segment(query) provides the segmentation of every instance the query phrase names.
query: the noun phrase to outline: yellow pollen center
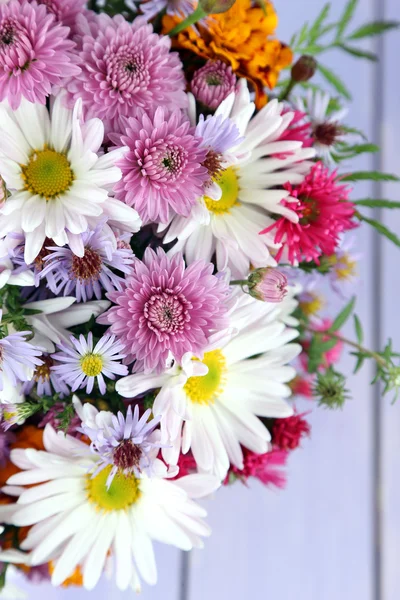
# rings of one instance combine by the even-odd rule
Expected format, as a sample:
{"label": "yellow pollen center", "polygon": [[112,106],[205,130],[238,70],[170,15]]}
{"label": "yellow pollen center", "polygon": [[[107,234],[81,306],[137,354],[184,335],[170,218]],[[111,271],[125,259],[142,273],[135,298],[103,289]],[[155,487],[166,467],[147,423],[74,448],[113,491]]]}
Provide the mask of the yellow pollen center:
{"label": "yellow pollen center", "polygon": [[223,214],[228,213],[232,207],[238,204],[239,186],[237,173],[233,167],[229,167],[221,173],[219,177],[215,179],[215,180],[221,188],[222,192],[221,198],[217,201],[205,196],[204,199],[206,205],[209,211],[215,214]]}
{"label": "yellow pollen center", "polygon": [[89,474],[87,477],[86,490],[88,499],[92,502],[100,509],[106,511],[116,511],[126,509],[136,502],[140,499],[141,492],[139,486],[139,480],[132,474],[126,475],[119,472],[115,475],[109,489],[107,489],[106,482],[112,468],[111,464],[93,478]]}
{"label": "yellow pollen center", "polygon": [[93,377],[98,376],[102,372],[103,366],[103,360],[101,356],[97,354],[91,354],[89,353],[82,357],[80,361],[81,368],[83,372],[86,376]]}
{"label": "yellow pollen center", "polygon": [[320,312],[324,305],[324,301],[322,297],[315,294],[309,293],[310,299],[300,302],[300,307],[304,314],[308,316],[313,316]]}
{"label": "yellow pollen center", "polygon": [[22,176],[25,182],[25,189],[36,195],[43,197],[47,200],[52,199],[66,192],[70,187],[74,179],[74,175],[66,155],[45,147],[43,150],[34,152],[31,156],[28,164],[21,166],[22,172]]}
{"label": "yellow pollen center", "polygon": [[204,404],[209,404],[214,402],[216,398],[222,393],[226,379],[226,360],[221,350],[215,350],[204,354],[202,362],[209,368],[208,373],[204,376],[195,376],[188,379],[184,387],[185,393],[193,403]]}
{"label": "yellow pollen center", "polygon": [[356,276],[356,272],[357,262],[353,259],[347,254],[344,254],[338,259],[336,255],[332,255],[328,257],[328,261],[333,267],[335,271],[336,275],[339,280],[345,280],[350,279]]}

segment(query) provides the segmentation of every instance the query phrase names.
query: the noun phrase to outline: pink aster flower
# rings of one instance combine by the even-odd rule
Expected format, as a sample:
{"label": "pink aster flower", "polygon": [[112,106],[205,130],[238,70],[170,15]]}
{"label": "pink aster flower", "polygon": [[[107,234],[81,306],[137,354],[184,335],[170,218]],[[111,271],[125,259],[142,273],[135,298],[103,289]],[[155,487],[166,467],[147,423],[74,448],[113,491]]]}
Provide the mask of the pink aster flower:
{"label": "pink aster flower", "polygon": [[126,133],[121,136],[111,135],[111,139],[121,147],[127,146],[129,150],[118,163],[124,177],[115,186],[116,196],[130,206],[134,206],[144,222],[155,221],[168,222],[171,208],[176,213],[186,217],[199,196],[203,194],[203,186],[209,177],[207,168],[201,164],[207,153],[207,149],[201,147],[201,138],[195,136],[195,131],[179,110],[170,113],[162,107],[158,107],[152,116],[143,112],[136,118],[130,118],[126,125]]}
{"label": "pink aster flower", "polygon": [[[319,258],[322,254],[329,255],[333,254],[340,241],[339,237],[341,233],[357,226],[353,219],[355,210],[353,204],[348,200],[349,188],[338,180],[336,171],[332,172],[319,161],[313,167],[302,183],[297,186],[293,186],[288,183],[284,186],[291,196],[299,199],[297,204],[290,202],[290,208],[296,212],[298,217],[298,222],[289,221],[286,217],[282,217],[261,232],[263,234],[275,230],[274,243],[282,244],[276,256],[278,262],[284,255],[292,265],[302,260],[319,262]],[[289,207],[286,201],[282,199],[281,204]]]}
{"label": "pink aster flower", "polygon": [[58,22],[69,27],[73,30],[75,26],[77,17],[78,15],[83,13],[86,2],[85,0],[37,0],[38,4],[45,5],[48,11],[53,14]]}
{"label": "pink aster flower", "polygon": [[283,450],[275,449],[263,454],[258,454],[243,447],[244,465],[243,469],[238,469],[237,467],[231,466],[230,470],[224,483],[225,485],[236,479],[241,479],[245,484],[250,477],[258,479],[262,483],[267,486],[273,486],[283,489],[286,484],[286,474],[280,469],[286,465],[288,454],[289,453]]}
{"label": "pink aster flower", "polygon": [[210,109],[215,110],[228,95],[235,91],[236,83],[236,77],[230,66],[218,60],[219,61],[208,61],[205,66],[195,71],[191,84],[191,90],[197,101]]}
{"label": "pink aster flower", "polygon": [[156,252],[149,248],[145,252],[143,262],[136,259],[133,265],[134,273],[126,282],[126,288],[122,293],[117,291],[108,294],[109,299],[116,304],[97,320],[111,327],[111,331],[124,346],[124,352],[129,353],[128,362],[136,361],[135,370],[144,368],[146,372],[156,370],[160,371],[164,368],[170,351],[175,359],[180,360],[187,351],[199,356],[207,344],[211,333],[226,326],[227,305],[225,301],[228,291],[228,286],[222,279],[213,275],[213,265],[200,260],[195,262],[185,269],[185,263],[180,252],[170,259],[160,247]]}
{"label": "pink aster flower", "polygon": [[112,18],[105,14],[101,14],[95,19],[91,18],[90,22],[81,17],[79,22],[82,33],[79,55],[82,72],[69,83],[69,90],[75,100],[81,97],[88,116],[101,118],[105,125],[106,133],[114,131],[121,132],[125,129],[122,117],[134,116],[138,108],[149,110],[161,106],[172,109],[185,107],[187,102],[184,76],[181,62],[177,53],[170,53],[171,42],[169,37],[155,34],[151,25],[147,24],[145,18],[139,17],[129,24],[120,14]]}
{"label": "pink aster flower", "polygon": [[46,6],[39,5],[35,2],[12,0],[6,4],[0,4],[0,100],[7,98],[13,111],[18,108],[23,97],[33,103],[45,104],[46,97],[50,95],[54,85],[58,85],[66,78],[80,74],[80,68],[73,63],[76,59],[72,51],[76,45],[68,39],[69,29],[56,22],[55,17],[46,10]]}
{"label": "pink aster flower", "polygon": [[289,127],[286,128],[279,138],[280,141],[301,141],[303,149],[313,146],[312,128],[310,122],[306,121],[307,114],[290,106],[288,108],[283,111],[283,114],[290,112],[294,115]]}

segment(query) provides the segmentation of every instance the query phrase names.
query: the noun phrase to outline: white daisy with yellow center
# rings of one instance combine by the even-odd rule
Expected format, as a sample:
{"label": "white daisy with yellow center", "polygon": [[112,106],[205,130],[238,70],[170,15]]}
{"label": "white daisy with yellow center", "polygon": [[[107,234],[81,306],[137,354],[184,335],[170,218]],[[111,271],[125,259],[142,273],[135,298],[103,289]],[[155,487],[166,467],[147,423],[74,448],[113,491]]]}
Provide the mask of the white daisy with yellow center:
{"label": "white daisy with yellow center", "polygon": [[201,360],[189,354],[184,356],[180,365],[176,363],[160,375],[134,374],[121,379],[116,383],[116,390],[124,397],[133,397],[151,389],[160,389],[153,405],[154,415],[161,415],[162,442],[166,445],[162,450],[163,456],[168,464],[176,464],[181,450],[186,453],[191,449],[199,470],[217,475],[220,479],[224,479],[230,464],[243,469],[242,445],[256,453],[265,453],[269,450],[270,433],[257,416],[283,418],[293,414],[292,407],[284,400],[292,394],[287,384],[295,375],[295,370],[287,364],[302,351],[299,345],[291,342],[298,334],[297,330],[287,327],[285,323],[296,324],[289,315],[296,305],[292,290],[280,305],[260,302],[240,292],[238,302],[231,316],[230,331],[213,336]]}
{"label": "white daisy with yellow center", "polygon": [[[189,263],[201,258],[210,261],[215,253],[219,272],[228,266],[235,278],[247,277],[251,264],[254,268],[277,265],[272,255],[279,246],[274,243],[273,234],[259,235],[261,231],[273,223],[272,215],[283,215],[294,222],[299,219],[293,211],[281,204],[281,200],[296,202],[282,186],[286,183],[299,184],[308,172],[312,164],[309,160],[315,156],[314,148],[302,148],[302,142],[279,139],[292,122],[294,112],[284,112],[284,105],[273,99],[254,116],[255,104],[251,102],[246,80],[241,80],[236,91],[222,102],[215,114],[231,120],[236,125],[243,140],[219,159],[223,167],[213,181],[222,189],[219,201],[206,196],[197,201],[188,219],[176,215],[170,223],[164,239],[164,244],[178,239],[170,253],[182,251]],[[167,225],[159,225],[159,231],[165,230]],[[195,115],[191,114],[191,121],[195,124]]]}
{"label": "white daisy with yellow center", "polygon": [[101,120],[93,119],[83,123],[81,112],[81,102],[77,102],[73,110],[65,107],[65,96],[61,94],[52,100],[50,113],[45,106],[24,101],[16,111],[12,111],[5,102],[0,105],[0,171],[10,194],[0,209],[0,238],[8,233],[22,230],[25,234],[25,262],[31,264],[41,250],[46,237],[53,239],[56,244],[61,246],[68,243],[76,254],[83,256],[84,250],[80,234],[95,227],[100,219],[109,218],[109,222],[131,232],[138,231],[140,220],[135,210],[114,199],[108,200],[109,192],[121,177],[121,170],[114,165],[123,154],[124,149],[114,150],[102,156],[98,155],[104,136],[104,128]]}
{"label": "white daisy with yellow center", "polygon": [[[0,521],[17,526],[32,526],[21,545],[21,550],[26,551],[25,563],[34,566],[52,561],[54,568],[52,575],[52,584],[58,586],[74,573],[76,567],[81,566],[83,585],[88,591],[95,587],[109,559],[113,562],[117,587],[123,591],[131,585],[136,590],[140,589],[139,577],[151,585],[156,583],[157,575],[152,539],[187,550],[204,545],[201,538],[210,534],[210,528],[202,521],[207,512],[192,500],[208,495],[221,485],[217,478],[207,475],[190,475],[173,482],[166,479],[171,475],[162,461],[153,457],[151,479],[143,473],[139,476],[117,472],[110,486],[106,485],[111,465],[98,472],[98,458],[85,443],[61,432],[57,433],[48,425],[44,431],[44,451],[16,449],[11,452],[11,459],[22,471],[11,477],[3,491],[21,495],[11,511],[8,506],[0,506]],[[21,552],[0,551],[0,560],[21,562]]]}

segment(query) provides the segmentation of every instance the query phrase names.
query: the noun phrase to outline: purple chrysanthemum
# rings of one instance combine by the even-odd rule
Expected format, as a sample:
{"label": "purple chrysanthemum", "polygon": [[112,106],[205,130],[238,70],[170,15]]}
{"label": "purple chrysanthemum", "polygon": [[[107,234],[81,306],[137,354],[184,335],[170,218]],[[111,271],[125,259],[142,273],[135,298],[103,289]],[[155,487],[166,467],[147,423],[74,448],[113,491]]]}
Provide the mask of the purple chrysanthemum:
{"label": "purple chrysanthemum", "polygon": [[170,209],[183,216],[188,216],[197,198],[203,194],[203,187],[208,178],[207,169],[200,163],[205,159],[207,152],[201,145],[201,139],[195,136],[189,122],[182,115],[181,111],[175,111],[170,114],[159,106],[152,117],[145,113],[138,117],[129,119],[126,128],[126,133],[118,138],[111,136],[114,142],[118,142],[120,147],[128,146],[129,150],[119,162],[124,177],[115,185],[115,192],[118,198],[135,208],[144,222],[153,221],[168,222]]}
{"label": "purple chrysanthemum", "polygon": [[52,396],[54,392],[60,395],[61,398],[69,395],[70,391],[68,387],[57,373],[53,369],[55,362],[48,354],[41,356],[42,364],[37,366],[33,375],[33,378],[22,386],[22,393],[28,395],[36,385],[36,392],[39,397],[46,396]]}
{"label": "purple chrysanthemum", "polygon": [[138,477],[143,470],[151,469],[151,453],[155,454],[152,450],[161,446],[152,435],[160,420],[160,416],[149,420],[152,409],[148,409],[139,419],[139,406],[136,404],[133,415],[131,406],[128,407],[126,418],[120,411],[116,416],[109,413],[103,413],[102,426],[95,427],[96,421],[91,423],[92,427],[83,422],[81,430],[91,441],[91,450],[101,459],[95,475],[108,466],[112,465],[106,484],[108,489],[118,471],[125,474],[133,473]]}
{"label": "purple chrysanthemum", "polygon": [[23,97],[33,103],[45,104],[47,96],[51,95],[52,87],[59,84],[66,78],[80,74],[80,68],[72,62],[77,59],[72,51],[76,45],[68,39],[69,29],[56,22],[54,15],[47,12],[46,7],[35,2],[11,0],[6,4],[0,4],[0,100],[7,98],[13,111],[18,108]]}
{"label": "purple chrysanthemum", "polygon": [[[39,349],[26,341],[25,336],[31,336],[31,331],[24,331],[8,335],[0,339],[0,391],[4,390],[4,377],[6,377],[12,386],[17,386],[17,383],[27,381],[31,378],[30,369],[35,369],[36,365],[41,365],[42,361],[38,357],[43,353]],[[1,310],[0,312],[0,320],[1,318]]]}
{"label": "purple chrysanthemum", "polygon": [[51,246],[47,247],[47,255],[43,257],[44,266],[40,273],[40,278],[47,280],[48,287],[54,294],[59,295],[62,291],[65,296],[75,295],[78,302],[85,302],[94,297],[101,299],[103,289],[107,291],[121,290],[124,279],[111,269],[115,269],[126,275],[130,274],[132,270],[131,265],[134,256],[132,250],[127,246],[118,248],[115,239],[114,243],[104,234],[100,226],[94,230],[82,234],[84,249],[84,256],[78,257],[68,246],[62,247]]}
{"label": "purple chrysanthemum", "polygon": [[46,6],[47,10],[55,16],[56,20],[64,25],[69,27],[73,30],[75,26],[77,17],[79,14],[83,14],[85,3],[86,5],[86,0],[37,0],[38,3]]}
{"label": "purple chrysanthemum", "polygon": [[115,335],[104,335],[93,348],[93,336],[90,331],[87,341],[81,333],[79,340],[71,336],[71,346],[63,343],[57,344],[62,351],[50,356],[59,363],[51,368],[73,391],[85,388],[87,393],[91,393],[96,379],[98,384],[100,393],[104,395],[106,391],[104,376],[114,380],[116,375],[125,376],[128,372],[127,367],[120,362],[126,355],[122,353],[123,344],[116,341]]}
{"label": "purple chrysanthemum", "polygon": [[143,368],[147,372],[164,368],[169,352],[179,361],[187,351],[200,356],[212,332],[226,326],[227,305],[225,301],[228,293],[228,286],[223,280],[213,275],[213,265],[200,260],[186,268],[182,255],[178,253],[172,258],[168,257],[162,249],[158,248],[157,253],[147,247],[143,261],[135,260],[133,275],[126,281],[126,289],[122,292],[113,292],[107,296],[116,304],[100,317],[98,321],[111,326],[111,330],[124,345],[124,351],[129,353],[129,360],[137,360],[136,369]]}
{"label": "purple chrysanthemum", "polygon": [[143,13],[147,20],[150,20],[158,14],[165,10],[166,14],[173,15],[183,18],[187,16],[193,12],[196,6],[195,0],[143,0],[145,1],[140,1],[139,6],[142,13]]}
{"label": "purple chrysanthemum", "polygon": [[185,81],[182,66],[178,54],[170,52],[171,42],[169,37],[155,34],[151,25],[147,24],[144,18],[136,18],[133,23],[128,23],[120,14],[112,18],[102,13],[96,19],[92,19],[84,24],[81,17],[80,22],[82,32],[81,49],[79,54],[82,73],[70,82],[68,88],[75,100],[81,98],[88,117],[98,117],[104,122],[106,133],[123,131],[123,117],[133,116],[138,108],[150,110],[160,105],[171,109],[186,107]]}
{"label": "purple chrysanthemum", "polygon": [[197,101],[214,111],[228,95],[235,91],[236,81],[236,77],[230,66],[218,60],[219,61],[208,61],[206,65],[196,71],[193,76],[191,83],[191,90]]}

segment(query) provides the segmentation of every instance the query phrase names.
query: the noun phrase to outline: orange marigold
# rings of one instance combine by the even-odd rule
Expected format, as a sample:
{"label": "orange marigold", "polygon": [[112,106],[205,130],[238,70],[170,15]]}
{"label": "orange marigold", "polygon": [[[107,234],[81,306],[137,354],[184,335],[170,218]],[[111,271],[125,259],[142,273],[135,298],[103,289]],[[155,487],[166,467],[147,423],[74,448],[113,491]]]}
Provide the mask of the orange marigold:
{"label": "orange marigold", "polygon": [[[265,2],[265,7],[254,6],[251,0],[237,0],[232,8],[224,13],[208,16],[204,21],[196,24],[196,28],[192,27],[186,29],[175,36],[172,43],[175,48],[188,50],[205,59],[219,59],[231,65],[233,70],[238,76],[247,78],[254,86],[256,91],[256,102],[258,109],[266,103],[265,87],[274,88],[281,70],[291,64],[293,56],[291,49],[281,42],[270,37],[274,34],[278,21],[277,15],[271,2]],[[164,33],[168,32],[181,21],[178,17],[166,15],[163,18],[163,29]]]}

